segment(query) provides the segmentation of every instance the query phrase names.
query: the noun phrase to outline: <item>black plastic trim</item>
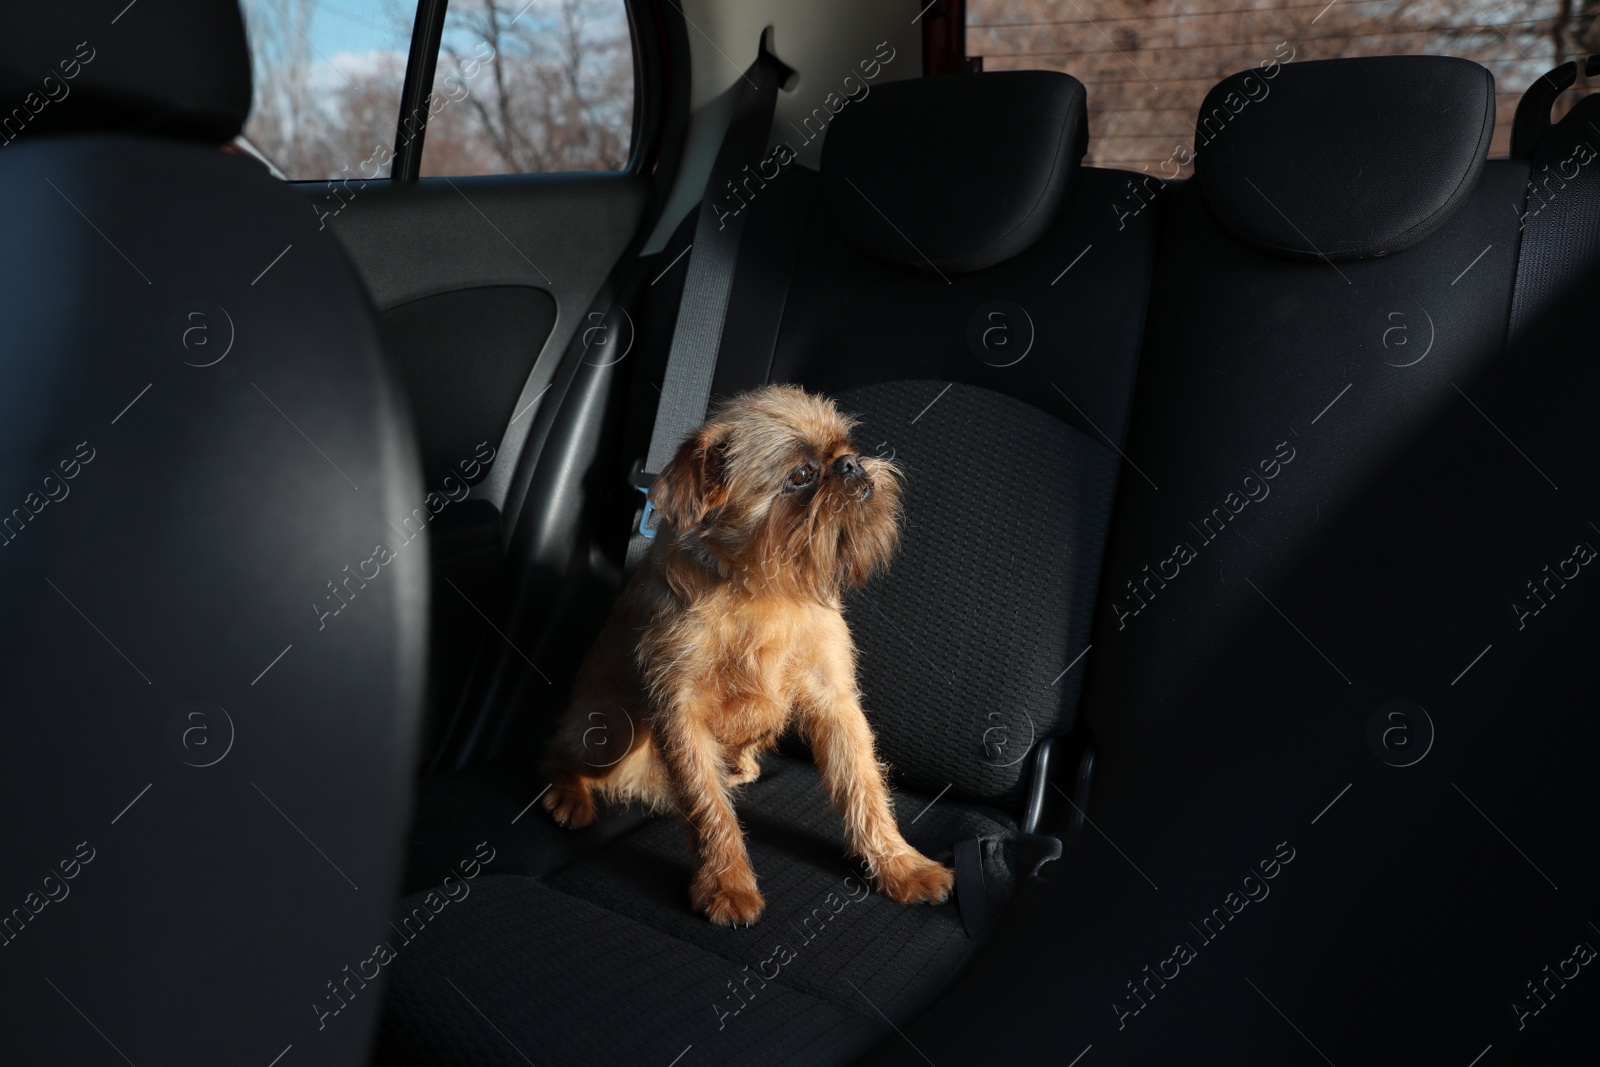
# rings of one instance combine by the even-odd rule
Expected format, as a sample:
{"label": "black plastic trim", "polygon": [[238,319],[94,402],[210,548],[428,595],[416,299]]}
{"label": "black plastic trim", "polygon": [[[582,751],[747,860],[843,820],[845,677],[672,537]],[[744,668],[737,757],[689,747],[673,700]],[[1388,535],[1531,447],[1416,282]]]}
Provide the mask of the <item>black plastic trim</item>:
{"label": "black plastic trim", "polygon": [[1026,806],[1021,828],[1022,833],[1036,833],[1042,822],[1061,739],[1056,737],[1046,737],[1035,750]]}
{"label": "black plastic trim", "polygon": [[[1079,831],[1085,823],[1091,783],[1096,759],[1096,749],[1092,739],[1082,735],[1076,745],[1071,737],[1046,737],[1035,751],[1025,808],[1020,828],[1021,833],[1036,833],[1047,827],[1063,833]],[[1076,763],[1071,784],[1070,803],[1074,810],[1069,819],[1052,818],[1053,801],[1050,788],[1062,789],[1057,779],[1063,776],[1063,768],[1072,758],[1073,748],[1077,748]],[[1069,796],[1063,788],[1062,796]]]}
{"label": "black plastic trim", "polygon": [[419,175],[428,110],[447,10],[447,0],[418,0],[417,8],[396,128],[397,137],[390,177],[395,180],[415,180]]}
{"label": "black plastic trim", "polygon": [[628,18],[633,62],[634,101],[629,155],[623,169],[631,173],[647,173],[652,169],[660,147],[659,138],[662,125],[667,84],[667,67],[664,33],[652,4],[628,0],[624,7]]}
{"label": "black plastic trim", "polygon": [[[636,82],[635,141],[629,167],[651,177],[656,191],[656,211],[651,217],[647,233],[653,231],[660,211],[666,205],[683,156],[690,117],[690,52],[687,23],[675,5],[665,6],[658,0],[630,0],[629,11],[635,23]],[[654,91],[646,95],[647,85]]]}
{"label": "black plastic trim", "polygon": [[1080,752],[1073,784],[1073,802],[1075,809],[1067,828],[1073,832],[1081,830],[1087,818],[1086,814],[1097,753],[1094,743],[1090,740]]}
{"label": "black plastic trim", "polygon": [[1513,123],[1509,154],[1512,159],[1531,160],[1539,142],[1551,126],[1551,109],[1559,95],[1575,82],[1578,68],[1576,61],[1567,61],[1542,75],[1531,84],[1518,102]]}

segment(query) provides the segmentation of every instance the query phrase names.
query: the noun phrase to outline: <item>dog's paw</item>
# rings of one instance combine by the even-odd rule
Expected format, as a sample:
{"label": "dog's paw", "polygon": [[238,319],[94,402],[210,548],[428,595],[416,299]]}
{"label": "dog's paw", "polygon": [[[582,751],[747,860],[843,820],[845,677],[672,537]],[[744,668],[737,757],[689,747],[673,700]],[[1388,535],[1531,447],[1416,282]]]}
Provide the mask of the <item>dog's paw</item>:
{"label": "dog's paw", "polygon": [[697,876],[691,888],[692,903],[696,910],[704,912],[713,923],[725,926],[748,926],[759,918],[765,906],[764,898],[757,888],[753,874],[742,877],[726,875],[721,878]]}
{"label": "dog's paw", "polygon": [[580,829],[594,822],[596,815],[595,806],[590,792],[580,784],[556,783],[549,788],[542,798],[542,804],[558,824],[571,829]]}
{"label": "dog's paw", "polygon": [[949,897],[953,884],[954,874],[950,869],[915,852],[906,852],[898,855],[878,866],[877,877],[879,888],[891,899],[901,904],[922,903],[942,903]]}
{"label": "dog's paw", "polygon": [[728,780],[728,787],[736,787],[756,781],[761,775],[761,767],[758,761],[752,756],[746,754],[741,757],[736,767],[736,771]]}

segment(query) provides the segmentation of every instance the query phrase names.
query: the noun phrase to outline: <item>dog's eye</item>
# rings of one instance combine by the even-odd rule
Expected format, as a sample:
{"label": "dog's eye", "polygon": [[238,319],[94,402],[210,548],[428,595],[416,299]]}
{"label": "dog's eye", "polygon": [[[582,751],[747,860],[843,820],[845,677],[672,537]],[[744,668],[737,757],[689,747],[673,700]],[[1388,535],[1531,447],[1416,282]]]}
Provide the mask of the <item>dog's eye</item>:
{"label": "dog's eye", "polygon": [[808,461],[798,466],[792,471],[786,484],[786,488],[794,490],[806,488],[814,482],[817,474],[817,467],[812,463]]}

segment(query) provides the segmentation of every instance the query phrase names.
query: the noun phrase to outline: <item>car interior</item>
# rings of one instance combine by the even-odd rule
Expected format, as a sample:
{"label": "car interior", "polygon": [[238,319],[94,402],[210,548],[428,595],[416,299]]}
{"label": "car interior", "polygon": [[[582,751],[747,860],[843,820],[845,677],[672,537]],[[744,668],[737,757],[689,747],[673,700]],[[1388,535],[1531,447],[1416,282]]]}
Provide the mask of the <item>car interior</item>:
{"label": "car interior", "polygon": [[[580,57],[602,49],[575,20],[595,2],[88,0],[7,10],[0,42],[0,183],[10,219],[1,249],[0,649],[8,730],[0,958],[6,1063],[487,1064],[1536,1064],[1584,1062],[1596,1034],[1600,800],[1595,547],[1600,541],[1595,298],[1600,267],[1600,54],[1521,52],[1512,5],[1447,5],[1517,65],[1431,50],[1321,56],[1322,19],[1378,17],[1314,3],[1188,90],[1169,167],[1122,160],[1087,59],[971,55],[980,0],[618,0],[608,54],[633,97],[540,118],[602,163],[544,167],[495,88],[534,25]],[[648,539],[657,421],[775,382],[827,395],[860,420],[857,443],[905,470],[904,531],[891,567],[845,598],[864,702],[906,840],[955,871],[955,895],[940,905],[895,904],[852,858],[805,738],[789,735],[734,801],[767,906],[750,927],[716,926],[689,903],[694,844],[678,818],[612,807],[580,831],[549,818],[540,759],[584,657]],[[301,166],[267,140],[313,108],[368,122],[352,50],[309,29],[315,8],[361,25],[396,26],[373,115],[382,142]],[[1066,3],[1013,5],[1064,22],[1141,92],[1146,57],[1115,24],[1283,5]],[[266,33],[333,75],[267,88]],[[468,119],[503,140],[493,167],[462,137]],[[541,85],[581,98],[577,63]]]}

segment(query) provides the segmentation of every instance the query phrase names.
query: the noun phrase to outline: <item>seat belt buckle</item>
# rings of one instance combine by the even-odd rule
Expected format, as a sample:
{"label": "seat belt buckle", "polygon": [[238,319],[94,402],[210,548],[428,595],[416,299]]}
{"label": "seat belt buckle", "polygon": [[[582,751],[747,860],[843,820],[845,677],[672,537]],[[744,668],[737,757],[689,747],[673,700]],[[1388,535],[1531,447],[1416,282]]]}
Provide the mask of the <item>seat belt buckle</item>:
{"label": "seat belt buckle", "polygon": [[653,539],[657,533],[657,525],[651,521],[656,514],[656,509],[648,494],[656,479],[656,475],[645,473],[643,469],[643,461],[636,459],[633,463],[628,476],[628,482],[631,487],[645,495],[644,505],[636,531],[640,536]]}

